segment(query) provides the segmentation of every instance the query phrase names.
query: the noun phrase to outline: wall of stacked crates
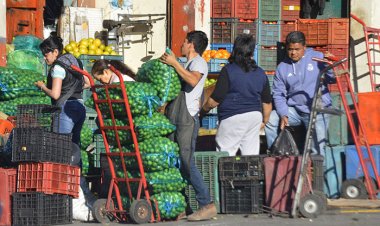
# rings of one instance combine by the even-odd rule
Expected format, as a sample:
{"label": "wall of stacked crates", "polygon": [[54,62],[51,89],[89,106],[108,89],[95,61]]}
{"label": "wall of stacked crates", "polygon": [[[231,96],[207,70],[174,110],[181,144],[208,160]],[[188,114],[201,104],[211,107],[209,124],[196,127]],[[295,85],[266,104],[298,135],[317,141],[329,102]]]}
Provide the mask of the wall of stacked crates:
{"label": "wall of stacked crates", "polygon": [[12,158],[15,168],[0,169],[2,176],[0,199],[3,205],[3,213],[0,219],[0,225],[58,225],[72,223],[73,210],[72,209],[72,198],[79,198],[80,168],[69,164],[72,162],[72,149],[71,134],[61,134],[55,133],[59,128],[59,116],[61,109],[47,105],[19,105],[17,111],[16,127],[13,131],[12,143]]}

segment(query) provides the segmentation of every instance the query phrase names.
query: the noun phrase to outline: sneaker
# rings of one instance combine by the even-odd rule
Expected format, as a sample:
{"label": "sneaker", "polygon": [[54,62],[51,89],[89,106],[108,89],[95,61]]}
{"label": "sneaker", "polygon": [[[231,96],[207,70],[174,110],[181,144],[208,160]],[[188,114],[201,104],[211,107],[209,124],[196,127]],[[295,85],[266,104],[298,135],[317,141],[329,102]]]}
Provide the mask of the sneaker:
{"label": "sneaker", "polygon": [[211,203],[207,205],[202,207],[198,210],[192,214],[187,217],[187,220],[190,221],[197,221],[208,220],[216,216],[217,214],[216,205],[215,207],[214,203]]}
{"label": "sneaker", "polygon": [[187,218],[186,211],[184,211],[178,215],[176,220],[179,221],[177,220],[181,220]]}

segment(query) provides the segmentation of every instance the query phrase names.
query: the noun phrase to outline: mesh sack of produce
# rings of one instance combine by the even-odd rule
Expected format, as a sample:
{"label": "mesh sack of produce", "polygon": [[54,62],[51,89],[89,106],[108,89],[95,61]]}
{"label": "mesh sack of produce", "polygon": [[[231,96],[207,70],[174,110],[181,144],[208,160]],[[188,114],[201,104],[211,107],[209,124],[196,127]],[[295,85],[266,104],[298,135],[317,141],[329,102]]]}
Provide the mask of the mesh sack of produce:
{"label": "mesh sack of produce", "polygon": [[[167,169],[175,167],[179,168],[180,164],[179,159],[179,149],[178,144],[172,141],[167,138],[161,137],[154,138],[148,139],[139,143],[139,148],[142,159],[143,166],[146,172],[160,171]],[[129,163],[137,168],[137,161],[133,159]]]}
{"label": "mesh sack of produce", "polygon": [[42,52],[40,51],[39,46],[41,44],[42,40],[32,35],[19,35],[13,38],[12,44],[14,45],[16,51],[17,50],[29,50],[34,52],[41,58],[43,58]]}
{"label": "mesh sack of produce", "polygon": [[[147,83],[135,82],[125,82],[126,90],[131,111],[133,115],[147,114],[151,114],[156,111],[159,106],[159,99],[157,96],[157,91],[153,88],[151,84]],[[124,102],[119,103],[113,103],[112,105],[115,115],[120,116],[126,116]],[[109,89],[110,97],[112,99],[123,99],[122,93],[120,88]],[[109,108],[107,104],[99,104],[100,109],[104,116],[110,118]],[[98,99],[106,99],[106,94],[104,89],[97,89]],[[90,108],[94,108],[93,98],[89,98],[85,103],[86,106]],[[118,84],[117,82],[112,85]]]}
{"label": "mesh sack of produce", "polygon": [[[130,130],[123,129],[119,128],[119,129],[117,132],[119,136],[119,140],[121,145],[123,146],[131,144],[133,142]],[[116,147],[117,147],[118,144],[117,143],[116,134],[115,130],[106,130],[106,134],[107,140],[109,145]],[[115,119],[115,126],[128,126],[129,124],[127,120]],[[107,126],[113,126],[113,124],[112,119],[105,119],[104,121],[104,125]]]}
{"label": "mesh sack of produce", "polygon": [[83,124],[81,131],[81,137],[80,135],[81,141],[81,147],[85,149],[93,142],[93,132],[91,128],[86,124]]}
{"label": "mesh sack of produce", "polygon": [[35,52],[30,50],[16,50],[8,54],[7,59],[7,65],[8,67],[12,67],[20,69],[24,69],[31,70],[38,73],[43,74],[45,70],[44,63],[44,59],[39,56],[40,55]]}
{"label": "mesh sack of produce", "polygon": [[135,117],[134,122],[135,127],[137,134],[139,140],[143,140],[155,137],[164,136],[165,136],[175,131],[176,127],[172,124],[170,122],[165,116],[161,114],[156,112],[157,113],[153,113],[151,117],[147,115],[143,115],[138,117]]}
{"label": "mesh sack of produce", "polygon": [[153,59],[143,64],[137,73],[137,81],[142,82],[148,82],[152,83],[154,87],[157,91],[162,105],[166,102],[173,100],[179,93],[181,89],[181,86],[178,74],[173,67],[168,65],[161,62],[157,59]]}
{"label": "mesh sack of produce", "polygon": [[0,100],[9,100],[21,97],[42,96],[47,96],[37,88],[34,84],[36,81],[40,81],[46,78],[41,74],[28,70],[6,67],[0,67]]}
{"label": "mesh sack of produce", "polygon": [[184,187],[185,189],[186,184],[178,168],[171,168],[166,170],[149,173],[145,173],[146,178],[149,185],[151,189],[154,193],[166,192],[170,192],[181,191]]}
{"label": "mesh sack of produce", "polygon": [[186,205],[185,197],[179,192],[161,192],[163,193],[156,194],[151,197],[152,202],[157,201],[160,214],[160,216],[164,219],[174,219],[180,214],[185,211]]}
{"label": "mesh sack of produce", "polygon": [[22,97],[6,101],[0,101],[0,111],[8,115],[16,115],[17,113],[17,105],[28,104],[51,104],[51,101],[49,97],[45,96],[37,96],[32,98],[28,97]]}

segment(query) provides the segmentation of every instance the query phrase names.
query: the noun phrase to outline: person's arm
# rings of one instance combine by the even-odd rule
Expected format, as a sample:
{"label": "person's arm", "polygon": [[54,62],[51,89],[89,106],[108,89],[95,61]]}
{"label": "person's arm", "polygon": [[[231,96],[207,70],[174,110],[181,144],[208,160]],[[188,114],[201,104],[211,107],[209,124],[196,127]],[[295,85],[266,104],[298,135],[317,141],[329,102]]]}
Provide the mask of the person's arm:
{"label": "person's arm", "polygon": [[286,85],[280,70],[277,68],[273,83],[272,91],[273,95],[274,105],[278,114],[280,118],[283,118],[285,115],[287,118],[288,114],[287,95],[287,92]]}
{"label": "person's arm", "polygon": [[55,100],[56,100],[60,97],[61,93],[62,82],[63,80],[59,78],[53,78],[52,83],[52,89],[47,88],[43,81],[40,81],[36,82],[36,86],[38,86],[41,90],[42,91],[47,94],[47,95]]}
{"label": "person's arm", "polygon": [[83,89],[86,89],[91,87],[90,82],[87,76],[83,76],[84,78],[84,82]]}
{"label": "person's arm", "polygon": [[261,94],[262,109],[263,119],[263,125],[265,125],[269,120],[270,115],[272,110],[272,99],[269,82],[268,78],[266,78],[266,82],[265,82],[263,90]]}
{"label": "person's arm", "polygon": [[227,70],[224,66],[221,71],[215,86],[215,88],[213,92],[207,100],[203,107],[203,112],[207,112],[216,107],[223,101],[228,92],[229,88],[229,83]]}
{"label": "person's arm", "polygon": [[160,61],[166,64],[173,66],[178,74],[181,76],[184,81],[192,87],[195,87],[201,79],[202,78],[202,74],[200,72],[196,71],[189,71],[184,68],[176,59],[175,55],[173,53],[171,54],[164,53],[160,58]]}

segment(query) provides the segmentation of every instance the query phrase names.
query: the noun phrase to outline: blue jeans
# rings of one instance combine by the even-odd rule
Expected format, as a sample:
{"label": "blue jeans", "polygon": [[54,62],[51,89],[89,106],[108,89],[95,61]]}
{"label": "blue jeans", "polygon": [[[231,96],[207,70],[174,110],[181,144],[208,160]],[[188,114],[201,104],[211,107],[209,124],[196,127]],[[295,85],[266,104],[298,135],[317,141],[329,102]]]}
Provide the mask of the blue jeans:
{"label": "blue jeans", "polygon": [[[329,114],[317,114],[315,126],[315,130],[313,133],[312,154],[319,154],[325,156],[325,147],[327,139],[326,136],[329,119]],[[271,113],[269,121],[265,127],[265,131],[267,144],[269,148],[273,143],[278,134],[279,126],[281,121],[276,111],[274,109]],[[310,114],[306,113],[298,112],[294,107],[288,107],[288,120],[289,126],[293,126],[304,125],[307,131],[309,124]],[[305,136],[306,139],[306,133]]]}
{"label": "blue jeans", "polygon": [[198,116],[194,116],[194,125],[192,139],[191,146],[192,156],[190,162],[190,182],[194,189],[196,195],[196,199],[198,202],[200,207],[202,207],[211,203],[211,197],[209,192],[209,188],[206,186],[204,182],[203,177],[197,167],[196,167],[194,154],[196,146],[196,142],[200,125],[199,124],[199,118]]}

